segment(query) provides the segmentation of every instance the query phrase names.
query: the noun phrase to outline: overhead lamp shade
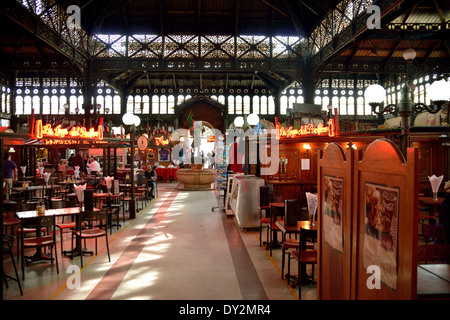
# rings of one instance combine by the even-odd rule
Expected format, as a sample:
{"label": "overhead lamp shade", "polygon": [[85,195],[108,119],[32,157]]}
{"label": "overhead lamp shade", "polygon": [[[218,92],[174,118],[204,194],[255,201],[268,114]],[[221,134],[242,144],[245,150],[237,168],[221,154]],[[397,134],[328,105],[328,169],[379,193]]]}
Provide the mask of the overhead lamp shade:
{"label": "overhead lamp shade", "polygon": [[367,103],[381,103],[385,101],[386,95],[386,91],[382,86],[377,84],[373,84],[366,88],[364,95],[365,99]]}
{"label": "overhead lamp shade", "polygon": [[406,49],[403,53],[403,58],[408,61],[414,60],[416,56],[416,51],[414,49],[410,48],[408,49]]}
{"label": "overhead lamp shade", "polygon": [[126,125],[132,125],[135,121],[134,117],[136,117],[131,113],[125,113],[122,118],[123,123]]}
{"label": "overhead lamp shade", "polygon": [[253,113],[252,113],[247,116],[247,121],[249,125],[254,126],[258,124],[259,122],[259,116],[257,114]]}
{"label": "overhead lamp shade", "polygon": [[239,128],[241,128],[244,124],[244,118],[241,116],[237,116],[239,117],[236,117],[234,121],[234,125]]}
{"label": "overhead lamp shade", "polygon": [[427,90],[429,95],[430,100],[435,101],[449,101],[450,99],[450,83],[448,82],[443,79],[443,80],[433,82]]}

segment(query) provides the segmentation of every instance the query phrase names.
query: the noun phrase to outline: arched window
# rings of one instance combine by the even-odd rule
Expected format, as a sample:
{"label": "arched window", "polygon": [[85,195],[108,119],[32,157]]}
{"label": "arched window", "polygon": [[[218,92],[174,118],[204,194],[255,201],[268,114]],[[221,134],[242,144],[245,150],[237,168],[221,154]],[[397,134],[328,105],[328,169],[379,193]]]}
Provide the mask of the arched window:
{"label": "arched window", "polygon": [[174,114],[175,112],[175,97],[173,95],[169,95],[168,98],[168,114]]}
{"label": "arched window", "polygon": [[251,113],[251,109],[250,102],[251,102],[250,97],[246,95],[245,97],[244,95],[243,102],[243,110],[244,114],[249,114]]}
{"label": "arched window", "polygon": [[288,97],[285,95],[284,95],[280,97],[280,114],[286,114],[286,112],[287,108],[292,107],[288,102]]}
{"label": "arched window", "polygon": [[340,113],[339,104],[339,98],[337,96],[333,96],[332,99],[332,105],[333,109],[336,108],[337,108],[338,112],[339,113]]}
{"label": "arched window", "polygon": [[268,114],[268,101],[267,96],[262,96],[260,102],[261,100],[260,108],[261,115],[262,114]]}
{"label": "arched window", "polygon": [[77,109],[78,107],[78,113],[80,114],[84,114],[85,112],[84,107],[83,109],[84,98],[81,94],[79,97],[78,95],[78,103],[75,107],[73,111],[74,111],[75,114]]}
{"label": "arched window", "polygon": [[149,114],[150,112],[150,97],[148,95],[144,95],[142,98],[143,108],[143,113],[145,114]]}
{"label": "arched window", "polygon": [[182,95],[178,95],[177,98],[177,105],[178,105],[182,104],[185,100],[185,97]]}
{"label": "arched window", "polygon": [[275,114],[275,103],[274,98],[273,96],[269,96],[268,101],[268,113],[271,114]]}
{"label": "arched window", "polygon": [[36,114],[40,114],[40,97],[38,95],[34,95],[36,96],[33,96],[33,100],[32,104],[33,102],[34,113]]}
{"label": "arched window", "polygon": [[324,96],[322,99],[322,110],[328,111],[328,105],[330,105],[330,100],[328,96]]}
{"label": "arched window", "polygon": [[348,114],[351,115],[355,115],[355,110],[354,97],[348,97],[347,102],[347,106]]}
{"label": "arched window", "polygon": [[364,113],[364,98],[362,97],[358,97],[357,100],[357,106],[356,110],[358,115],[363,115]]}
{"label": "arched window", "polygon": [[218,102],[224,105],[226,104],[226,100],[224,95],[220,95],[218,98]]}
{"label": "arched window", "polygon": [[234,114],[235,112],[235,97],[233,96],[228,96],[228,114]]}
{"label": "arched window", "polygon": [[[113,110],[113,100],[111,95],[107,95],[106,97],[105,95],[105,102],[104,109],[106,114],[112,114]],[[106,112],[107,111],[109,112]]]}
{"label": "arched window", "polygon": [[135,114],[141,114],[141,98],[142,100],[141,96],[138,95],[134,97],[134,105],[133,103],[134,107],[133,112]]}
{"label": "arched window", "polygon": [[304,97],[302,96],[297,96],[296,102],[299,103],[304,103]]}
{"label": "arched window", "polygon": [[155,114],[159,114],[159,96],[155,95],[153,96],[152,97],[152,113]]}
{"label": "arched window", "polygon": [[260,113],[260,97],[258,96],[253,96],[252,111],[253,113],[258,114]]}
{"label": "arched window", "polygon": [[160,113],[163,114],[167,114],[167,97],[166,95],[162,95],[160,98]]}
{"label": "arched window", "polygon": [[50,114],[58,114],[59,108],[59,97],[54,95],[54,96],[51,97],[51,103]]}
{"label": "arched window", "polygon": [[322,103],[322,98],[319,96],[315,96],[314,100],[314,104],[319,105],[323,104]]}
{"label": "arched window", "polygon": [[347,108],[347,98],[345,96],[341,96],[339,100],[340,100],[339,111],[340,109],[340,114],[345,115],[349,114],[348,113]]}
{"label": "arched window", "polygon": [[121,99],[120,95],[115,95],[113,99],[113,112],[111,113],[117,114],[121,114]]}
{"label": "arched window", "polygon": [[288,100],[288,103],[287,108],[289,108],[293,109],[294,107],[294,103],[297,103],[297,98],[294,96],[290,96]]}
{"label": "arched window", "polygon": [[235,113],[237,114],[241,114],[243,113],[243,109],[242,96],[239,95],[235,97]]}
{"label": "arched window", "polygon": [[134,97],[130,95],[129,97],[128,95],[127,102],[127,106],[126,113],[134,113]]}
{"label": "arched window", "polygon": [[104,113],[105,108],[105,104],[104,97],[100,95],[99,94],[96,98],[96,108],[98,104],[99,106],[100,104],[100,108],[98,111],[97,109],[95,110],[99,113],[97,114],[104,114],[105,112]]}
{"label": "arched window", "polygon": [[23,97],[21,96],[17,96],[16,99],[16,108],[15,106],[16,111],[16,115],[20,115],[23,114],[24,105],[23,102]]}

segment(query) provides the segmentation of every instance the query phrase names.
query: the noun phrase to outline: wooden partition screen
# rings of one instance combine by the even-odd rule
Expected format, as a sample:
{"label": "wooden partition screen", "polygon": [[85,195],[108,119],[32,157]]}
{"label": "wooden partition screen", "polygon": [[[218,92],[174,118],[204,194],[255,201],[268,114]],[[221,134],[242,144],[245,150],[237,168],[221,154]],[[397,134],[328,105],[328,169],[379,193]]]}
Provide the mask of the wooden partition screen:
{"label": "wooden partition screen", "polygon": [[417,299],[417,257],[418,235],[418,156],[417,149],[408,148],[406,162],[400,151],[394,143],[386,139],[379,139],[370,144],[363,155],[356,159],[354,170],[354,208],[356,208],[354,223],[354,231],[353,256],[355,268],[352,277],[352,299],[370,300]]}
{"label": "wooden partition screen", "polygon": [[416,149],[408,148],[406,161],[397,146],[388,139],[378,139],[371,143],[364,152],[348,149],[344,151],[339,145],[332,143],[327,146],[318,162],[318,214],[320,226],[318,233],[318,245],[319,255],[317,279],[318,283],[318,299],[392,300],[397,299],[416,299],[417,293],[418,196],[418,154]]}
{"label": "wooden partition screen", "polygon": [[352,185],[353,181],[352,174],[352,165],[355,151],[351,148],[346,152],[337,143],[332,143],[327,146],[318,162],[318,213],[320,224],[318,232],[318,263],[317,278],[318,300],[331,300],[350,299],[351,271],[352,199]]}

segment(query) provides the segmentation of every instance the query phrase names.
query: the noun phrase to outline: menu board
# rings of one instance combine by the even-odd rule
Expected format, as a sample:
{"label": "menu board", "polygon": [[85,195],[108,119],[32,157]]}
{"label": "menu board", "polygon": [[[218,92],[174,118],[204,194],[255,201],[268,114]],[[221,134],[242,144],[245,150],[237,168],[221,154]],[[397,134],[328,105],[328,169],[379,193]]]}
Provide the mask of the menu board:
{"label": "menu board", "polygon": [[328,176],[324,176],[324,181],[325,183],[322,203],[324,215],[323,214],[324,241],[333,248],[343,254],[343,220],[342,222],[343,214],[343,195],[344,197],[343,188],[344,182],[343,178]]}
{"label": "menu board", "polygon": [[399,189],[367,182],[365,184],[365,210],[364,233],[363,256],[363,266],[366,271],[369,266],[379,267],[380,272],[380,281],[393,290],[397,290],[398,270],[398,225]]}

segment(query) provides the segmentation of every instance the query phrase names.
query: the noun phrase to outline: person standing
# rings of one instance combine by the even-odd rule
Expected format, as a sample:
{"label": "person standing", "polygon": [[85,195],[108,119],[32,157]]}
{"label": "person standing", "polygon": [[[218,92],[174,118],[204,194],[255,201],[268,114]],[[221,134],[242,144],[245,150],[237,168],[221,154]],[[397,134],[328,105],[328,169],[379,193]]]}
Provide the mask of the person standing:
{"label": "person standing", "polygon": [[80,170],[80,172],[84,172],[83,168],[85,167],[85,164],[83,156],[83,151],[79,150],[77,155],[73,158],[72,163],[73,167],[79,166]]}
{"label": "person standing", "polygon": [[11,160],[11,155],[8,151],[4,156],[4,179],[6,191],[6,200],[9,200],[11,193],[12,188],[13,186],[13,182],[17,181],[18,175],[18,170],[16,165],[14,161]]}
{"label": "person standing", "polygon": [[145,176],[147,179],[148,183],[148,187],[150,190],[150,194],[151,198],[154,198],[154,191],[156,187],[157,175],[156,170],[155,172],[154,166],[148,165],[145,172]]}

